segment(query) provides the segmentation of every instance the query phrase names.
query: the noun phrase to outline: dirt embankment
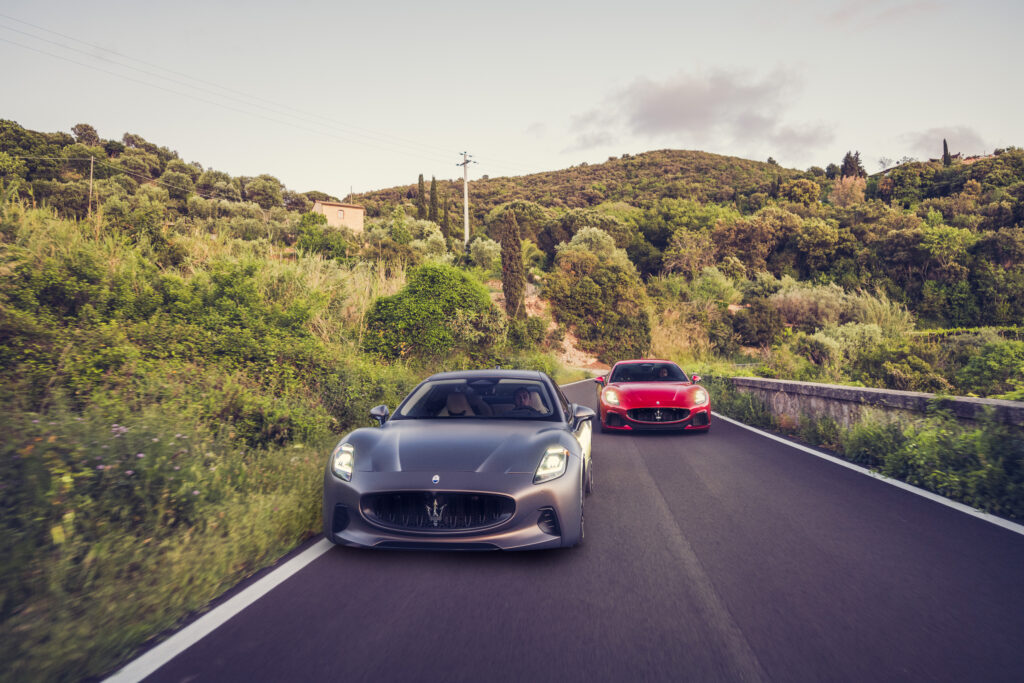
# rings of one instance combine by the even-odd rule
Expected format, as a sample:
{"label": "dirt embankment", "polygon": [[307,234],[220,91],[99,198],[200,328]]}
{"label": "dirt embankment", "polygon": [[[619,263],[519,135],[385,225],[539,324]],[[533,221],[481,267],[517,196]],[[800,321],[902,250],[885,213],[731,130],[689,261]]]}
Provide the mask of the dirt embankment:
{"label": "dirt embankment", "polygon": [[[579,340],[571,330],[567,330],[556,353],[558,361],[568,367],[588,370],[603,371],[608,370],[609,366],[601,362],[594,356],[579,348]],[[550,322],[548,328],[549,333],[557,327],[550,309],[550,303],[539,296],[539,289],[535,284],[527,283],[524,295],[524,304],[528,315],[547,318]],[[487,283],[492,299],[497,306],[503,310],[505,303],[501,282],[494,280]]]}

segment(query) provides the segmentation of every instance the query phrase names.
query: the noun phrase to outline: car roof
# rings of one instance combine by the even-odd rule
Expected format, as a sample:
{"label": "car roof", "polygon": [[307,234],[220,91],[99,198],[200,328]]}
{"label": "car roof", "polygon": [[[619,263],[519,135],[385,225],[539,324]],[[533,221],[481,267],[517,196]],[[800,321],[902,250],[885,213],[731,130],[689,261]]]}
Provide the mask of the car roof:
{"label": "car roof", "polygon": [[655,359],[634,359],[618,361],[615,365],[624,364],[630,364],[653,363],[667,363],[675,365],[679,365],[673,361],[662,359]]}
{"label": "car roof", "polygon": [[423,381],[446,379],[469,379],[485,377],[490,378],[526,379],[535,380],[545,380],[547,376],[539,371],[511,369],[485,369],[483,370],[467,370],[443,372],[432,375]]}

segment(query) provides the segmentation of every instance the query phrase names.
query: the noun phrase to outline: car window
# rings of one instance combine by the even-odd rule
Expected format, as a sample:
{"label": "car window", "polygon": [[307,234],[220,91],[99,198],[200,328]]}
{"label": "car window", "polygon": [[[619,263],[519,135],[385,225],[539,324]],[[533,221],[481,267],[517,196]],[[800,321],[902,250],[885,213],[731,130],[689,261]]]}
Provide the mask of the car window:
{"label": "car window", "polygon": [[662,363],[653,362],[649,363],[626,363],[615,366],[609,382],[633,382],[666,381],[676,382],[681,381],[688,381],[687,375],[674,363]]}
{"label": "car window", "polygon": [[463,419],[486,418],[517,419],[559,419],[554,407],[555,401],[544,382],[537,380],[502,377],[478,377],[466,379],[443,379],[427,381],[415,389],[397,409],[395,417],[399,419]]}
{"label": "car window", "polygon": [[557,399],[561,406],[564,415],[567,421],[571,420],[572,416],[570,413],[570,403],[559,386],[551,377],[546,375],[548,380],[551,382],[551,386],[554,387],[557,395]]}

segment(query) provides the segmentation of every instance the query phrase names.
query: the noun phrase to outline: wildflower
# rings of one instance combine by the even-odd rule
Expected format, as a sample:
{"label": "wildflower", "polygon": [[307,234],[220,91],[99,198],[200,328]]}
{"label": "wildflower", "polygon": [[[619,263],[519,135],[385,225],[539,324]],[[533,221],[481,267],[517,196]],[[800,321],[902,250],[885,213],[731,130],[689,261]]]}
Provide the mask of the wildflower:
{"label": "wildflower", "polygon": [[102,470],[106,469],[106,466],[101,464],[101,465],[96,466],[97,471],[98,470]]}
{"label": "wildflower", "polygon": [[130,476],[134,474],[134,471],[132,470],[126,470],[125,474],[128,476]]}
{"label": "wildflower", "polygon": [[136,454],[136,457],[140,459],[145,457],[145,454],[140,452]]}
{"label": "wildflower", "polygon": [[180,470],[180,466],[176,465],[175,465],[173,469],[176,470]]}
{"label": "wildflower", "polygon": [[157,442],[159,441],[159,438],[155,437],[153,439],[152,437],[152,442],[156,443]]}
{"label": "wildflower", "polygon": [[41,421],[37,419],[35,419],[31,421],[33,424],[37,424]]}
{"label": "wildflower", "polygon": [[197,490],[193,490],[192,494],[195,496],[195,495],[199,495],[199,491]]}

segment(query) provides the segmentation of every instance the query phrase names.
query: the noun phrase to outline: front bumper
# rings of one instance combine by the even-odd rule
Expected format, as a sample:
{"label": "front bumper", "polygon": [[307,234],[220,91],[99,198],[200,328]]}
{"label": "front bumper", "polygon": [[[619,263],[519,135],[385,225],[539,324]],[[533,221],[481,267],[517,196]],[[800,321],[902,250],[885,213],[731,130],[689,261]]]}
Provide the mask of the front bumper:
{"label": "front bumper", "polygon": [[[345,482],[325,471],[323,505],[324,535],[334,543],[351,546],[396,549],[479,550],[519,550],[553,548],[573,544],[568,537],[577,524],[581,475],[579,461],[571,458],[565,474],[549,483],[533,484],[533,473],[497,474],[493,473],[459,472],[442,473],[438,486],[431,483],[431,472],[354,472],[353,482]],[[371,521],[362,508],[365,495],[400,491],[416,492],[425,491],[440,494],[467,493],[488,494],[495,493],[509,496],[515,500],[515,510],[510,518],[494,526],[479,530],[406,531],[387,528]],[[557,521],[557,533],[553,533],[550,522],[552,511]]]}
{"label": "front bumper", "polygon": [[635,420],[629,417],[628,410],[633,410],[637,407],[624,408],[600,404],[600,418],[603,427],[610,430],[629,431],[701,431],[709,429],[711,421],[711,409],[709,403],[702,406],[689,409],[689,414],[685,419],[669,422],[649,422]]}

